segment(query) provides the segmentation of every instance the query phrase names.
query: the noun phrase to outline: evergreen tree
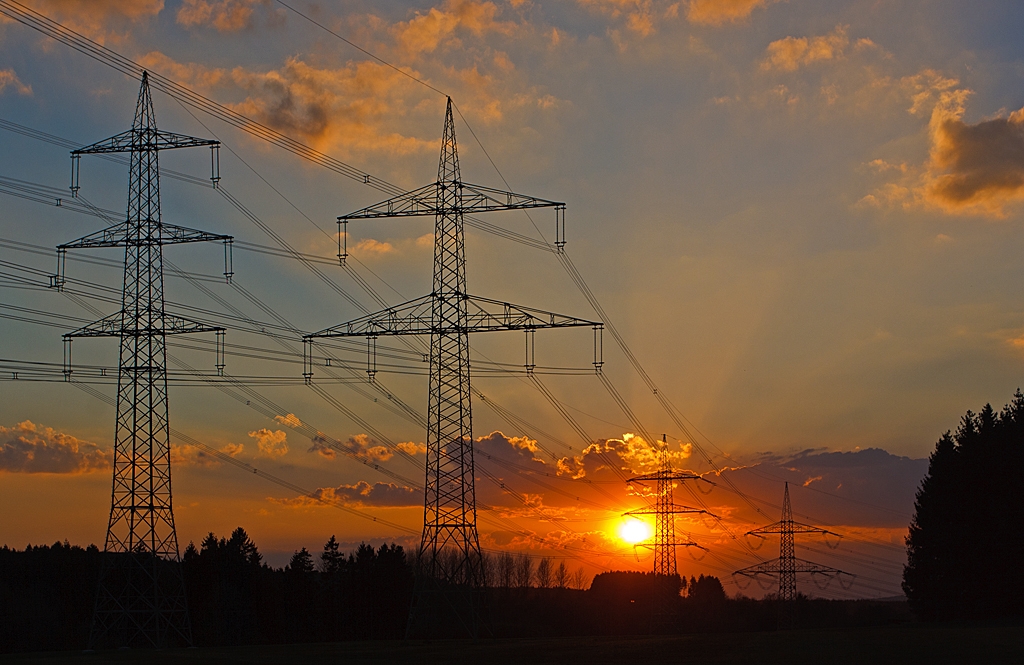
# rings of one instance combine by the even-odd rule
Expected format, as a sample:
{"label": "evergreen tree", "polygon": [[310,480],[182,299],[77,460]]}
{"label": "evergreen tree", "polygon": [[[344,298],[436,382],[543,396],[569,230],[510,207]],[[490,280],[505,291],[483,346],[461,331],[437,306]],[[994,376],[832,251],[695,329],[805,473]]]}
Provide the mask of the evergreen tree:
{"label": "evergreen tree", "polygon": [[1024,515],[1024,492],[1019,477],[1024,459],[1024,396],[1018,389],[1011,404],[997,414],[989,404],[978,414],[967,411],[954,435],[947,432],[939,440],[930,458],[928,473],[917,491],[914,516],[906,539],[908,560],[904,570],[903,588],[916,612],[928,619],[974,619],[1024,615],[1024,604],[1020,592],[1024,574],[1016,563],[1024,538],[1016,526]]}
{"label": "evergreen tree", "polygon": [[344,564],[345,558],[339,551],[340,545],[333,534],[328,541],[324,544],[319,563],[318,568],[321,572],[330,575],[336,575],[341,571]]}

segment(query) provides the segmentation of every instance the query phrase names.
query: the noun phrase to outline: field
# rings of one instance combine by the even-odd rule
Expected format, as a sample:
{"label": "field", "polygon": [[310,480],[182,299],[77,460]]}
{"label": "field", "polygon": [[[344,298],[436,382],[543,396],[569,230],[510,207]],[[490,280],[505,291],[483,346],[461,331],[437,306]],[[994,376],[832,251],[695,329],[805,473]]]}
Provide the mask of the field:
{"label": "field", "polygon": [[442,664],[512,665],[542,663],[579,663],[590,664],[643,662],[660,663],[822,663],[833,664],[860,663],[1024,663],[1024,627],[1017,625],[939,625],[909,624],[878,628],[820,631],[790,631],[763,633],[727,633],[689,636],[599,637],[551,639],[513,639],[469,641],[424,641],[362,642],[211,648],[160,651],[70,652],[3,655],[0,664],[58,664],[122,663],[219,665],[300,664],[342,663],[346,665]]}

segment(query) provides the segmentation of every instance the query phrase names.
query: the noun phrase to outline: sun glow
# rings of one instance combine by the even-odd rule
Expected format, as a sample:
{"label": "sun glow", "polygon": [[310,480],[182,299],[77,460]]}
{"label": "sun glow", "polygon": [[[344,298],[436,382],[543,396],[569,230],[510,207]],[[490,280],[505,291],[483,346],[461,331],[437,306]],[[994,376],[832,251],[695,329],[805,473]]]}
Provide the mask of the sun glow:
{"label": "sun glow", "polygon": [[630,544],[635,544],[645,540],[650,537],[650,528],[647,523],[636,519],[631,519],[622,524],[619,530],[619,535],[621,539]]}

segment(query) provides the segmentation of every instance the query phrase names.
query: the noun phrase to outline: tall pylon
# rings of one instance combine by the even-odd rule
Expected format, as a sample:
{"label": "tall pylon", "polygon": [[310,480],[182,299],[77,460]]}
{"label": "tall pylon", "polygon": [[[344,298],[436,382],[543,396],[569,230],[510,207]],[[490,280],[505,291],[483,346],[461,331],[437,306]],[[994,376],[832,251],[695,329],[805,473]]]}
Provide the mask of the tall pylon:
{"label": "tall pylon", "polygon": [[[561,250],[565,204],[466,183],[461,178],[451,101],[448,97],[436,182],[339,218],[339,259],[344,263],[348,221],[355,220],[434,215],[433,291],[427,296],[306,336],[306,381],[312,381],[314,361],[313,341],[320,338],[366,336],[370,358],[375,352],[377,336],[429,335],[429,386],[424,517],[416,588],[408,633],[450,631],[451,624],[476,637],[479,627],[479,602],[475,590],[483,586],[482,562],[477,525],[471,404],[469,334],[490,331],[525,330],[527,338],[527,370],[532,369],[532,342],[535,329],[590,326],[598,336],[602,324],[467,294],[464,225],[465,214],[548,207],[555,207],[558,246]],[[367,368],[371,379],[376,369]]]}
{"label": "tall pylon", "polygon": [[[72,193],[77,196],[79,188],[79,165],[82,154],[130,153],[129,189],[126,220],[58,247],[58,271],[53,284],[60,289],[64,283],[64,259],[69,249],[125,247],[124,278],[120,311],[65,335],[65,379],[72,380],[71,341],[83,337],[118,337],[120,341],[111,508],[90,639],[91,646],[162,647],[193,643],[172,508],[166,353],[166,335],[216,331],[220,348],[223,329],[185,319],[165,312],[162,253],[162,245],[193,242],[216,241],[230,243],[231,237],[162,223],[160,209],[158,151],[207,145],[215,150],[220,142],[158,131],[147,73],[143,73],[132,129],[72,152]],[[217,185],[216,154],[212,155],[213,181]]]}
{"label": "tall pylon", "polygon": [[838,538],[842,536],[828,530],[794,521],[787,482],[786,481],[781,521],[747,532],[747,535],[762,537],[767,534],[780,534],[780,554],[777,558],[735,571],[734,575],[757,579],[761,576],[778,577],[778,598],[782,601],[791,601],[797,598],[797,573],[804,573],[813,576],[823,576],[828,580],[836,577],[842,583],[840,575],[850,575],[837,569],[800,559],[795,556],[795,533],[815,533],[823,536],[832,535]]}

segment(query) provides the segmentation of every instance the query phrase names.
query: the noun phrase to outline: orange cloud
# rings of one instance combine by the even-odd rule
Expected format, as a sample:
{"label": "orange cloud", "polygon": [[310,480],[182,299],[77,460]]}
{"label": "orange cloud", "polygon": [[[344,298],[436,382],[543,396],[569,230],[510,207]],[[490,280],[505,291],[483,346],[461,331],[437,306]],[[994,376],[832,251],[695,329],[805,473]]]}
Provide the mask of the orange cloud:
{"label": "orange cloud", "polygon": [[108,469],[111,465],[111,453],[101,449],[97,445],[57,431],[48,427],[41,427],[27,420],[9,428],[0,426],[0,471],[20,473],[48,473],[75,474]]}
{"label": "orange cloud", "polygon": [[959,89],[960,83],[958,79],[948,77],[934,70],[927,69],[917,74],[900,79],[899,86],[902,92],[908,96],[913,104],[906,110],[913,115],[920,115],[929,113],[938,106],[951,113],[962,112],[967,97],[971,94],[969,90]]}
{"label": "orange cloud", "polygon": [[[612,470],[608,467],[613,466],[620,470],[635,474],[652,472],[660,468],[663,457],[648,443],[640,436],[628,433],[620,439],[608,439],[596,441],[585,448],[579,455],[563,458],[557,462],[558,474],[579,479],[597,474],[606,475]],[[685,444],[678,447],[668,449],[668,457],[674,468],[682,468],[684,463],[691,455],[691,444]]]}
{"label": "orange cloud", "polygon": [[642,37],[646,37],[655,32],[655,21],[660,18],[674,18],[678,17],[679,2],[668,4],[661,2],[656,3],[652,0],[577,0],[578,4],[608,16],[613,19],[625,18],[625,24],[628,29],[638,34]]}
{"label": "orange cloud", "polygon": [[1002,117],[987,120],[974,124],[967,124],[962,119],[962,109],[950,113],[937,106],[930,122],[931,151],[923,188],[925,199],[930,203],[949,213],[981,214],[996,217],[1005,217],[1007,206],[1024,200],[1024,108]]}
{"label": "orange cloud", "polygon": [[258,5],[266,6],[270,4],[268,0],[184,0],[176,16],[176,20],[179,24],[189,28],[193,27],[210,25],[221,32],[234,32],[251,27],[254,13]]}
{"label": "orange cloud", "polygon": [[32,95],[32,87],[22,83],[13,69],[8,68],[0,71],[0,95],[9,86],[22,95]]}
{"label": "orange cloud", "polygon": [[344,442],[332,439],[321,433],[311,439],[312,445],[307,452],[315,452],[328,459],[333,459],[339,449],[359,459],[374,462],[384,462],[389,460],[394,456],[393,452],[384,446],[378,444],[366,434],[358,434],[350,437]]}
{"label": "orange cloud", "polygon": [[453,48],[457,48],[461,45],[455,37],[456,32],[462,29],[478,37],[493,32],[508,34],[513,30],[515,24],[495,20],[499,10],[493,2],[478,2],[474,0],[446,0],[440,9],[433,7],[425,13],[417,12],[416,16],[408,21],[396,24],[392,29],[398,47],[409,55],[435,51],[442,42]]}
{"label": "orange cloud", "polygon": [[930,119],[928,128],[929,158],[924,164],[913,168],[902,164],[897,168],[878,158],[868,165],[881,174],[892,170],[902,175],[896,181],[883,184],[861,200],[861,204],[880,207],[931,208],[950,214],[962,214],[1004,218],[1009,207],[1024,201],[1024,108],[972,124],[963,121],[967,100],[973,92],[960,86],[959,81],[927,69],[916,76],[902,78],[900,86],[912,101],[908,113],[922,115],[930,109]]}
{"label": "orange cloud", "polygon": [[152,52],[140,58],[140,64],[202,91],[223,88],[231,95],[244,94],[244,100],[229,106],[264,124],[307,141],[316,148],[329,151],[340,148],[344,151],[383,152],[396,156],[436,150],[436,140],[423,140],[384,129],[385,125],[406,112],[410,90],[416,98],[423,94],[410,79],[390,68],[370,61],[352,62],[337,68],[322,68],[311,65],[296,56],[288,59],[281,68],[264,71],[255,71],[240,66],[233,69],[209,68],[199,63],[180,63],[159,52]]}
{"label": "orange cloud", "polygon": [[363,238],[356,244],[355,249],[358,252],[373,254],[385,254],[394,252],[395,248],[390,242],[383,242],[370,238]]}
{"label": "orange cloud", "polygon": [[24,4],[54,20],[101,43],[110,42],[122,42],[127,38],[130,24],[142,22],[160,13],[164,7],[164,0],[90,0],[86,2],[79,0],[22,0]]}
{"label": "orange cloud", "polygon": [[737,22],[748,18],[755,9],[768,6],[781,0],[690,0],[687,6],[686,18],[693,23],[719,26],[728,22]]}
{"label": "orange cloud", "polygon": [[767,57],[760,67],[765,70],[775,69],[785,71],[795,71],[802,65],[806,66],[815,62],[842,58],[845,50],[849,45],[846,26],[837,26],[833,32],[824,36],[795,38],[791,36],[770,43],[767,49]]}
{"label": "orange cloud", "polygon": [[426,446],[424,443],[412,442],[401,442],[396,445],[397,447],[404,452],[410,455],[425,454],[426,452]]}
{"label": "orange cloud", "polygon": [[275,421],[283,425],[293,428],[301,427],[302,423],[300,419],[292,413],[289,413],[283,416],[279,415],[274,417]]}
{"label": "orange cloud", "polygon": [[248,435],[257,441],[258,450],[258,454],[266,457],[275,458],[285,455],[289,449],[286,442],[287,434],[286,432],[279,430],[272,431],[266,428],[261,429],[249,432]]}

